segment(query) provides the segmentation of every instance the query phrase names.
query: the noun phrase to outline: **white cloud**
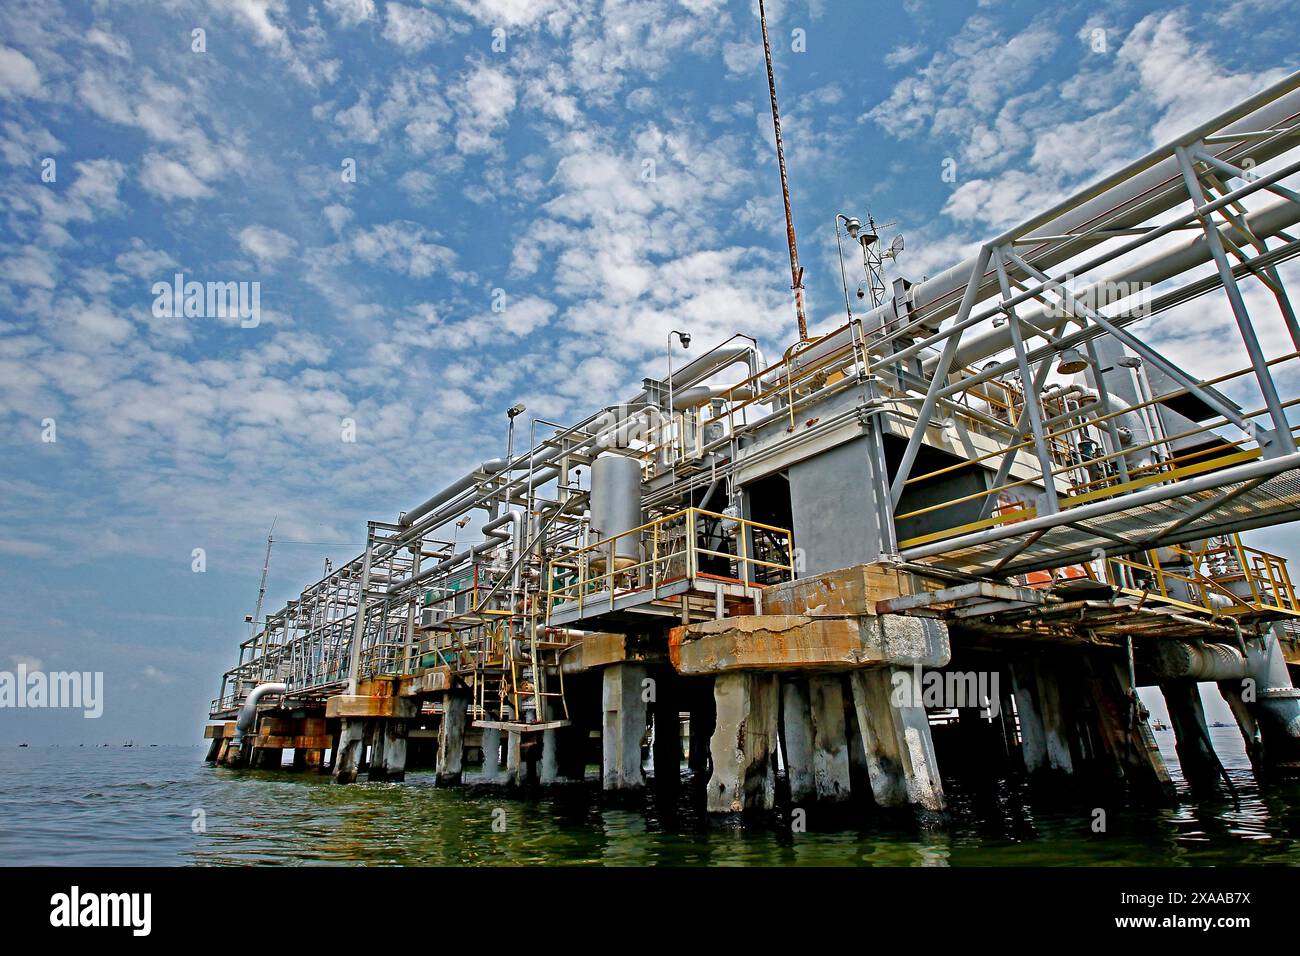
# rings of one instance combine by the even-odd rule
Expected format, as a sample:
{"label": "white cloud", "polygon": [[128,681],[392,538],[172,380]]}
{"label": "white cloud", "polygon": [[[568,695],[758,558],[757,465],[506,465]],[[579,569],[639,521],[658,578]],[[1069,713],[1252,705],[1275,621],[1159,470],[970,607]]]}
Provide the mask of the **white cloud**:
{"label": "white cloud", "polygon": [[41,91],[41,77],[36,65],[22,52],[6,46],[0,46],[0,96],[7,98],[22,96],[34,96]]}
{"label": "white cloud", "polygon": [[298,244],[293,238],[272,228],[260,225],[253,225],[242,229],[237,236],[240,247],[247,253],[257,259],[260,265],[272,264],[287,257],[294,252]]}
{"label": "white cloud", "polygon": [[376,13],[375,0],[324,0],[325,9],[339,21],[340,25],[346,28],[355,26],[365,21],[375,19]]}
{"label": "white cloud", "polygon": [[516,83],[505,71],[480,62],[474,66],[450,92],[450,98],[457,110],[456,144],[460,152],[477,153],[489,151],[495,146],[494,133],[508,123],[508,117],[515,107],[517,99]]}
{"label": "white cloud", "polygon": [[330,204],[322,210],[331,228],[336,234],[340,232],[345,224],[354,217],[351,210],[341,204]]}
{"label": "white cloud", "polygon": [[10,166],[24,166],[32,164],[45,157],[61,152],[64,148],[63,144],[46,129],[39,126],[27,128],[12,120],[6,120],[2,125],[3,136],[0,140],[0,154]]}
{"label": "white cloud", "polygon": [[399,220],[357,231],[351,239],[351,249],[361,259],[408,275],[413,278],[426,278],[436,272],[449,270],[456,264],[456,254],[450,247],[431,241],[427,229],[415,223]]}
{"label": "white cloud", "polygon": [[116,257],[113,263],[120,269],[140,279],[151,280],[162,279],[167,271],[177,264],[171,255],[161,250],[150,247],[142,239],[134,238],[130,241],[130,248]]}
{"label": "white cloud", "polygon": [[202,198],[212,194],[211,188],[199,178],[184,164],[176,160],[151,152],[145,156],[139,182],[143,188],[165,200]]}
{"label": "white cloud", "polygon": [[426,9],[408,6],[390,1],[386,6],[386,16],[383,37],[407,52],[418,52],[437,40],[447,36],[447,23],[443,18]]}
{"label": "white cloud", "polygon": [[124,39],[101,27],[93,27],[86,33],[86,41],[97,48],[119,58],[128,60],[132,59],[132,53],[129,43]]}
{"label": "white cloud", "polygon": [[885,64],[893,69],[907,64],[918,58],[925,50],[924,44],[904,44],[894,48],[884,58]]}

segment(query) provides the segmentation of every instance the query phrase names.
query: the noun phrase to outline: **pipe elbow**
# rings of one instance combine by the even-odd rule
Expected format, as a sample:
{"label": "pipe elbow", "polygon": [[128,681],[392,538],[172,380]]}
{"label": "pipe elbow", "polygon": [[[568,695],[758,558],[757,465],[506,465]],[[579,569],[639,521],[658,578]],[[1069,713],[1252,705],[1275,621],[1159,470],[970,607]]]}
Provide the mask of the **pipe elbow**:
{"label": "pipe elbow", "polygon": [[236,728],[239,736],[245,736],[252,727],[256,717],[258,703],[262,697],[272,694],[283,694],[288,692],[287,684],[280,682],[274,683],[264,683],[252,689],[247,696],[238,716]]}

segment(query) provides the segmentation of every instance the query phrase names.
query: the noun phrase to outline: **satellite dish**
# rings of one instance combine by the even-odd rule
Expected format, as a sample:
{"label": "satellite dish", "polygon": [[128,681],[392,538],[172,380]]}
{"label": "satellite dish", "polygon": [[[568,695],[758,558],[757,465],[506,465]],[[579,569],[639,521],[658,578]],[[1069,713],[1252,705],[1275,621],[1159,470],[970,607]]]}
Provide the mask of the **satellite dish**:
{"label": "satellite dish", "polygon": [[896,258],[904,249],[904,239],[901,234],[894,237],[890,244],[888,251],[888,255],[892,258]]}

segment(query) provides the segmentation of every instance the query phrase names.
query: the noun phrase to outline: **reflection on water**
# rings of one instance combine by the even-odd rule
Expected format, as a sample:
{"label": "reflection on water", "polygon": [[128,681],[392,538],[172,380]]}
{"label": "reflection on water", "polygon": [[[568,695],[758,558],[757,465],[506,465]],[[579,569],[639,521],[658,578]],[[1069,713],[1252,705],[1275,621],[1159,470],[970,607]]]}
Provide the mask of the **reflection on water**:
{"label": "reflection on water", "polygon": [[[1107,805],[1107,833],[1095,834],[1089,828],[1097,802],[1068,792],[1050,800],[1029,796],[1020,782],[1008,779],[982,788],[950,783],[953,818],[947,826],[922,826],[910,814],[883,816],[859,809],[834,816],[811,810],[806,833],[792,833],[788,821],[778,815],[742,826],[708,819],[700,810],[699,787],[686,785],[673,800],[644,796],[613,798],[592,782],[514,798],[491,788],[436,789],[431,772],[413,772],[404,784],[333,786],[327,776],[263,771],[236,772],[202,765],[202,747],[0,749],[0,859],[9,864],[160,865],[185,864],[383,864],[820,865],[902,866],[1299,863],[1300,785],[1286,784],[1261,795],[1245,762],[1235,729],[1213,730],[1238,793],[1157,809]],[[196,809],[206,815],[206,832],[193,833]],[[1171,734],[1157,735],[1173,766]]]}

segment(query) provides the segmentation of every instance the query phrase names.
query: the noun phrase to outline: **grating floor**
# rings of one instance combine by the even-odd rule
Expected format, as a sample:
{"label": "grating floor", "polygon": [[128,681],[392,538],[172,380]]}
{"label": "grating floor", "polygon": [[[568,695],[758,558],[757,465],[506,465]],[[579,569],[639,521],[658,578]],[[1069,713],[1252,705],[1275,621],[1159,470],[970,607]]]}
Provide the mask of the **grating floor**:
{"label": "grating floor", "polygon": [[[1138,548],[1151,539],[1170,544],[1300,519],[1300,473],[1291,470],[1271,477],[1253,489],[1240,482],[1151,504],[1141,505],[1080,523],[1059,525],[1025,547],[1026,533],[912,560],[950,570],[977,575],[989,575],[1009,555],[1014,555],[996,574],[1006,576],[1037,570],[1062,567],[1096,557],[1099,548],[1113,554],[1119,550],[1116,539]],[[1164,533],[1193,511],[1218,498],[1224,502],[1179,528],[1166,540]]]}

